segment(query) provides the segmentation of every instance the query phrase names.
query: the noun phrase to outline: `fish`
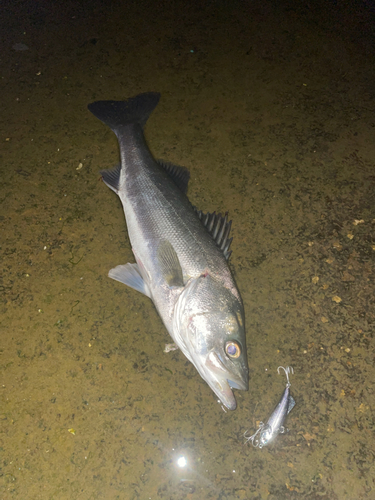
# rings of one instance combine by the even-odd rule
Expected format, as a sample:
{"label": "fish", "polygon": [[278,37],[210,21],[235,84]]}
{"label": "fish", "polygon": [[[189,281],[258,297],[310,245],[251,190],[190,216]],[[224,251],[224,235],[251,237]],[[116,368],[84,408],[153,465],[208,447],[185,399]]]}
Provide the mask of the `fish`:
{"label": "fish", "polygon": [[103,182],[119,196],[123,206],[129,238],[136,262],[117,266],[109,271],[109,277],[125,284],[150,298],[175,344],[194,366],[225,407],[231,410],[236,409],[236,400],[232,389],[248,390],[249,380],[245,328],[244,306],[238,289],[228,264],[231,225],[226,214],[204,213],[192,205],[186,194],[190,175],[187,168],[154,159],[147,144],[143,129],[151,113],[159,103],[160,93],[147,92],[123,101],[97,101],[88,105],[89,111],[106,125],[116,134],[119,144],[121,161],[114,169],[101,171]]}
{"label": "fish", "polygon": [[289,374],[295,372],[291,366],[285,367],[279,366],[277,370],[280,375],[280,369],[284,370],[287,378],[287,383],[280,400],[268,419],[266,424],[260,422],[258,429],[254,434],[248,437],[246,431],[244,435],[246,444],[250,440],[254,447],[262,448],[272,442],[278,434],[285,433],[284,423],[287,416],[294,407],[296,403],[290,392],[290,387]]}

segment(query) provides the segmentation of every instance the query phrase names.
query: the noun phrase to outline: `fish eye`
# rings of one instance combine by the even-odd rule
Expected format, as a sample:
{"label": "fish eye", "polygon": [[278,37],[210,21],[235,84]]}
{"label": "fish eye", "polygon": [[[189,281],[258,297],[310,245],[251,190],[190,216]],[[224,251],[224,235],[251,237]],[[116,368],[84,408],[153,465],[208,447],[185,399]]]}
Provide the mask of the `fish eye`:
{"label": "fish eye", "polygon": [[237,358],[239,357],[241,353],[241,349],[240,345],[236,342],[232,341],[228,341],[225,345],[225,351],[227,355],[231,358]]}

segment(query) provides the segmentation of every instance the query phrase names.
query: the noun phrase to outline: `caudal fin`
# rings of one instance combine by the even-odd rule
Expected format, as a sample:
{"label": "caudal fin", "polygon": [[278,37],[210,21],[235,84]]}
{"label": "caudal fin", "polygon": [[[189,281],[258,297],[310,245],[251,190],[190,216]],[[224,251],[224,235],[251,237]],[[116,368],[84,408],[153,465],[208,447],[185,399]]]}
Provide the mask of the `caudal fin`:
{"label": "caudal fin", "polygon": [[150,115],[157,105],[160,98],[160,94],[155,92],[147,92],[128,99],[125,101],[97,101],[88,105],[88,109],[100,120],[115,132],[122,126],[132,123],[138,123],[143,127]]}

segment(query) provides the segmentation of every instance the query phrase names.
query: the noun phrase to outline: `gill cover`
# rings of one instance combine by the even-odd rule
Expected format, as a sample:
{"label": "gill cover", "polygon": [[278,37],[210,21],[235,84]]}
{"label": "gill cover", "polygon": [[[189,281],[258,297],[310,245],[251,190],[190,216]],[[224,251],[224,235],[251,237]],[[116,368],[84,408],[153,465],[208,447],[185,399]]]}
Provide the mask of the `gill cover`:
{"label": "gill cover", "polygon": [[248,390],[248,377],[247,356],[245,346],[244,315],[242,303],[223,284],[207,274],[194,279],[187,283],[176,304],[175,309],[173,330],[175,341],[185,355],[195,366],[202,377],[220,399],[224,405],[231,409],[236,409],[236,402],[231,388],[235,388],[243,390]]}

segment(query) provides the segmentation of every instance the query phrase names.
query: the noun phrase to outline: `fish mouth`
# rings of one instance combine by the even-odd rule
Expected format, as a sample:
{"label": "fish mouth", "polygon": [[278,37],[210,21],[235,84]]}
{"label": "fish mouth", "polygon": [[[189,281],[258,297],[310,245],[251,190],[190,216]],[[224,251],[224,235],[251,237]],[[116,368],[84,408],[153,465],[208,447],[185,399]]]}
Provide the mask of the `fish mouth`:
{"label": "fish mouth", "polygon": [[230,371],[215,352],[211,351],[207,357],[204,366],[204,379],[226,407],[231,410],[236,410],[237,404],[232,389],[247,390],[249,385],[248,380],[248,371],[244,369],[240,371],[237,367]]}
{"label": "fish mouth", "polygon": [[235,381],[233,380],[227,379],[227,381],[230,387],[235,389],[242,390],[248,390],[248,382],[246,382],[243,380],[239,380]]}

